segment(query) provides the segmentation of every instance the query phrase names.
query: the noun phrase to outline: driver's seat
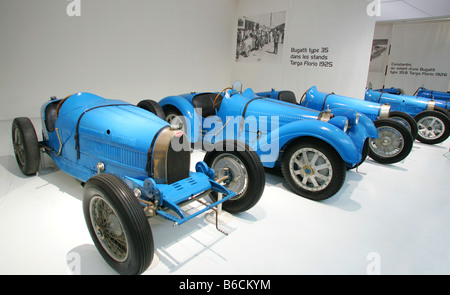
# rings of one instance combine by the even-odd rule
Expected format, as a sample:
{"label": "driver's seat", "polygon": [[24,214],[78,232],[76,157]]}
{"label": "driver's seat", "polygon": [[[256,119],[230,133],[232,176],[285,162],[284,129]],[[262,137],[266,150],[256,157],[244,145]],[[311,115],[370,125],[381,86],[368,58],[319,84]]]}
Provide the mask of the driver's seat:
{"label": "driver's seat", "polygon": [[278,99],[281,101],[288,102],[288,103],[297,104],[296,98],[294,92],[290,91],[280,91],[278,95]]}
{"label": "driver's seat", "polygon": [[218,95],[214,93],[203,93],[195,96],[192,101],[194,108],[200,108],[202,111],[202,117],[207,118],[205,117],[213,116],[216,114],[216,110],[218,111],[220,107],[223,98],[222,94],[218,97],[216,103],[215,108],[213,107],[214,103],[214,99]]}

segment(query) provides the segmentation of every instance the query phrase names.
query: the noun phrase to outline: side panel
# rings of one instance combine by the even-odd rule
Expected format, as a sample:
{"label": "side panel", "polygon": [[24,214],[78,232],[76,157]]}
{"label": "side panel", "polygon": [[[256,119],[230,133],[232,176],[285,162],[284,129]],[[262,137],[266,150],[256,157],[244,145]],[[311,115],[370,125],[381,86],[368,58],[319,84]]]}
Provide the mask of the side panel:
{"label": "side panel", "polygon": [[428,108],[428,100],[424,99],[417,99],[416,97],[404,95],[398,95],[370,90],[366,90],[365,96],[365,100],[378,102],[382,104],[387,104],[391,105],[391,110],[404,112],[414,116]]}

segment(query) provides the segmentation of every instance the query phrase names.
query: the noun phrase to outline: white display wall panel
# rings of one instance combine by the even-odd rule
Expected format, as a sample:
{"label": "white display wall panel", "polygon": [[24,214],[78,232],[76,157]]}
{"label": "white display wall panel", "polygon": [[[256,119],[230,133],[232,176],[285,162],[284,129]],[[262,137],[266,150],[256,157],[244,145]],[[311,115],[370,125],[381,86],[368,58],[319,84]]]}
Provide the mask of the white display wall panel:
{"label": "white display wall panel", "polygon": [[[172,223],[159,217],[150,219],[158,262],[147,270],[143,275],[190,274],[368,274],[450,274],[450,233],[448,229],[450,225],[450,184],[448,177],[450,162],[444,155],[450,148],[450,139],[443,143],[431,146],[416,141],[409,157],[402,162],[392,165],[381,165],[369,159],[357,170],[348,171],[345,184],[336,196],[321,202],[314,202],[292,194],[280,175],[266,173],[266,187],[260,202],[248,212],[234,215],[232,221],[221,227],[230,234],[224,236],[201,216],[179,227],[173,227]],[[88,233],[82,211],[82,188],[79,182],[56,168],[50,159],[46,157],[46,167],[33,177],[24,177],[18,168],[13,154],[10,131],[11,121],[0,121],[0,128],[0,200],[0,274],[114,274],[98,253]],[[203,152],[195,151],[192,155],[192,165],[203,158]],[[39,120],[32,120],[38,133],[41,127]]]}

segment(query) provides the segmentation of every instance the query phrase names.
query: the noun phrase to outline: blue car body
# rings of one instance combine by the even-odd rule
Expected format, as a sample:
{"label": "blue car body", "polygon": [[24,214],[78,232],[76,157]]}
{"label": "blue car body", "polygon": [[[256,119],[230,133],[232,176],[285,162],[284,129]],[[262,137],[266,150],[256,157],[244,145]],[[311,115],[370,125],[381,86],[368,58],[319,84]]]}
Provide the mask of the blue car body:
{"label": "blue car body", "polygon": [[[189,147],[185,150],[173,151],[170,145],[165,147],[170,156],[164,159],[158,158],[156,146],[163,132],[172,138],[180,138],[184,136],[180,130],[171,130],[168,123],[150,112],[124,101],[107,99],[93,94],[80,92],[65,99],[60,108],[56,118],[53,111],[62,100],[50,100],[42,106],[41,112],[43,131],[43,140],[41,144],[60,169],[82,182],[86,181],[99,172],[98,163],[102,164],[102,172],[114,174],[127,183],[131,189],[138,189],[143,193],[140,197],[144,201],[156,202],[160,205],[171,209],[177,214],[170,214],[160,208],[156,209],[157,214],[180,225],[210,208],[206,208],[192,215],[186,216],[178,205],[191,197],[210,189],[224,193],[224,197],[219,203],[211,204],[212,208],[236,195],[214,181],[214,171],[201,163],[197,165],[199,172],[188,172],[190,163]],[[184,172],[177,173],[168,169],[161,169],[158,165],[175,165]]]}
{"label": "blue car body", "polygon": [[[410,133],[407,129],[407,125],[415,123],[413,118],[407,118],[410,123],[403,122],[406,126],[402,125],[398,122],[388,119],[390,115],[390,106],[339,95],[332,93],[326,93],[318,91],[316,86],[313,86],[307,90],[298,103],[293,92],[287,90],[277,91],[273,89],[267,92],[258,92],[258,95],[267,97],[281,101],[285,101],[295,105],[299,105],[319,111],[323,111],[329,109],[334,113],[338,110],[353,110],[358,112],[360,124],[364,124],[368,130],[372,130],[369,148],[369,155],[376,161],[386,164],[391,164],[403,160],[408,155],[412,148],[412,139],[410,139]],[[381,135],[376,131],[380,128]],[[377,135],[374,134],[374,128]],[[377,129],[373,125],[376,124]],[[388,142],[393,144],[387,144]]]}
{"label": "blue car body", "polygon": [[[423,87],[421,87],[417,89],[417,90],[412,96],[416,98],[423,99],[427,99],[431,100],[442,101],[443,102],[437,102],[436,106],[439,106],[449,110],[450,106],[450,93],[448,92],[443,92],[439,91],[429,90]],[[391,94],[400,95],[404,95],[403,89],[392,87],[390,88],[377,89],[373,91],[390,93]]]}
{"label": "blue car body", "polygon": [[[280,152],[289,142],[301,137],[314,137],[324,141],[337,150],[339,154],[350,168],[361,161],[363,148],[367,138],[377,136],[376,130],[371,122],[364,121],[359,124],[353,124],[357,112],[349,112],[345,110],[332,110],[336,116],[327,122],[319,121],[320,112],[283,102],[277,102],[254,93],[252,89],[248,88],[242,94],[229,89],[216,108],[212,108],[212,100],[219,93],[201,93],[193,92],[164,98],[158,103],[166,110],[172,108],[178,109],[187,120],[188,128],[187,135],[192,143],[214,144],[217,139],[229,138],[229,136],[246,143],[256,151],[265,167],[273,168],[279,161]],[[196,104],[196,98],[210,95],[210,108],[202,108]],[[343,132],[344,126],[348,122],[353,126],[347,131]]]}
{"label": "blue car body", "polygon": [[392,94],[388,92],[367,89],[365,93],[365,100],[390,105],[392,110],[406,113],[414,117],[417,122],[418,130],[418,139],[422,142],[428,144],[435,144],[445,141],[450,135],[450,115],[447,109],[448,105],[446,101],[432,99],[415,96]]}
{"label": "blue car body", "polygon": [[[150,264],[154,254],[153,237],[147,217],[160,216],[179,226],[209,210],[216,211],[216,228],[223,233],[218,227],[218,216],[222,207],[233,213],[246,211],[257,203],[263,192],[265,183],[262,166],[257,156],[245,146],[232,157],[217,152],[196,163],[195,172],[190,170],[191,146],[185,134],[159,117],[162,111],[156,101],[144,100],[136,106],[121,100],[106,99],[93,94],[80,92],[61,99],[53,97],[41,106],[42,128],[42,140],[39,141],[30,118],[20,117],[13,119],[12,132],[14,152],[19,167],[25,175],[35,175],[39,170],[42,152],[46,153],[61,170],[79,180],[83,186],[83,211],[88,229],[99,252],[109,265],[120,274],[141,274]],[[226,167],[222,169],[212,169],[205,162],[218,160],[220,165],[239,162],[240,166]],[[205,207],[187,212],[180,207],[193,200],[201,203]],[[234,178],[236,167],[243,176],[238,179]],[[212,202],[207,202],[201,199],[211,196]],[[237,145],[236,142],[223,142],[227,145]],[[157,107],[149,111],[148,107]]]}
{"label": "blue car body", "polygon": [[443,107],[447,109],[450,109],[450,93],[448,92],[444,92],[429,90],[422,87],[417,90],[416,95],[417,97],[421,97],[438,101],[443,101],[441,102],[445,105],[441,107]]}
{"label": "blue car body", "polygon": [[[313,109],[313,110],[322,111],[328,108],[333,109],[341,109],[339,108],[356,110],[360,114],[361,118],[360,117],[361,122],[366,122],[368,117],[372,122],[379,118],[387,118],[389,114],[390,108],[378,103],[371,103],[361,100],[343,96],[332,93],[326,93],[318,91],[316,86],[313,86],[308,89],[304,96],[299,103],[301,106]],[[283,92],[287,93],[290,91],[277,91],[273,90],[272,91],[258,93],[276,99],[282,99]],[[371,137],[377,138],[373,133]]]}
{"label": "blue car body", "polygon": [[391,93],[383,91],[378,91],[367,89],[365,93],[365,100],[367,101],[391,105],[392,111],[399,111],[407,113],[411,115],[411,116],[415,116],[421,112],[428,110],[434,110],[436,106],[444,108],[448,108],[448,104],[443,101],[436,101],[428,98],[406,95],[401,94],[401,95]]}

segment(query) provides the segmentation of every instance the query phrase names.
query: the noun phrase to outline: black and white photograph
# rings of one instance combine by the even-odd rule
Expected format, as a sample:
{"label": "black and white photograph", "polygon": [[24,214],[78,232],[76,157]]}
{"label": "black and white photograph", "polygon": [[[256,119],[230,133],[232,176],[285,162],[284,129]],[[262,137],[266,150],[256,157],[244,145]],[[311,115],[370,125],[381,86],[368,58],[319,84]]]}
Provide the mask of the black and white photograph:
{"label": "black and white photograph", "polygon": [[239,17],[238,22],[237,34],[236,57],[236,62],[256,62],[281,63],[282,59],[282,50],[285,38],[285,31],[286,11],[282,11],[278,12],[274,12],[252,16],[245,16]]}
{"label": "black and white photograph", "polygon": [[370,66],[369,68],[371,72],[382,72],[384,71],[384,67],[388,54],[388,44],[389,40],[387,39],[375,39],[373,40],[372,49],[370,62]]}

